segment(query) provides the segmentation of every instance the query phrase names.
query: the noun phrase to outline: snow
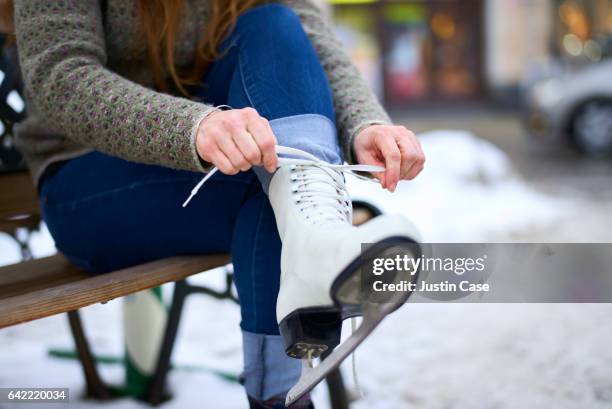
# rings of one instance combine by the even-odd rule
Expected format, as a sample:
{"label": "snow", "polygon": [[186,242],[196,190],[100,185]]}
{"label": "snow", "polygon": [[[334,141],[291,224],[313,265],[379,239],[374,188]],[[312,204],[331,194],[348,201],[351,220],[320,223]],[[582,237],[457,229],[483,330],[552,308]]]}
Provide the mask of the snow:
{"label": "snow", "polygon": [[354,405],[354,409],[369,408],[443,409],[452,408],[485,409],[494,408],[507,409],[542,408],[589,409],[610,408],[612,403],[612,369],[609,364],[612,352],[608,346],[612,325],[608,317],[612,309],[609,305],[537,304],[526,305],[482,304],[462,304],[444,305],[414,304],[400,310],[393,316],[389,317],[359,351],[361,381],[367,397]]}
{"label": "snow", "polygon": [[[354,409],[549,409],[603,409],[612,407],[612,349],[608,347],[612,324],[610,305],[512,304],[410,304],[391,315],[357,351],[357,366],[364,397],[353,402]],[[553,225],[562,221],[570,206],[565,199],[546,196],[534,190],[514,172],[508,158],[494,146],[465,132],[440,130],[421,137],[428,160],[426,170],[414,181],[401,183],[395,195],[387,194],[372,183],[350,180],[350,189],[355,198],[368,198],[385,210],[407,215],[418,225],[425,241],[485,241]],[[170,385],[175,398],[161,405],[162,409],[192,407],[196,405],[237,409],[247,407],[241,386],[222,379],[211,371],[217,370],[238,374],[241,366],[241,352],[238,307],[230,302],[194,295],[188,299],[174,355],[175,365],[198,366],[199,370],[177,369],[170,374]],[[71,388],[72,406],[82,408],[137,409],[146,406],[129,398],[101,404],[80,399],[84,389],[81,371],[76,362],[49,357],[48,350],[52,348],[72,349],[66,317],[55,316],[0,331],[0,387],[54,386]],[[94,305],[82,311],[95,353],[117,356],[123,355],[121,327],[121,299],[102,305]],[[53,242],[45,228],[31,238],[35,255],[40,257],[53,252]],[[19,260],[19,248],[6,236],[0,236],[0,263],[7,264]],[[123,369],[117,365],[101,365],[103,377],[115,384],[122,383]],[[223,274],[217,270],[193,277],[192,281],[216,284],[223,281]],[[325,386],[318,386],[314,395],[317,408],[328,408]],[[349,362],[342,365],[346,380],[352,391]],[[23,408],[29,405],[0,405],[4,408]]]}
{"label": "snow", "polygon": [[353,198],[367,200],[387,212],[403,214],[412,220],[420,230],[424,242],[486,242],[502,233],[510,235],[514,232],[529,230],[554,223],[565,213],[568,203],[561,199],[548,197],[532,189],[517,175],[506,155],[493,144],[464,131],[434,131],[419,136],[427,159],[424,171],[414,181],[401,181],[395,193],[384,191],[376,185],[353,178],[348,183]]}

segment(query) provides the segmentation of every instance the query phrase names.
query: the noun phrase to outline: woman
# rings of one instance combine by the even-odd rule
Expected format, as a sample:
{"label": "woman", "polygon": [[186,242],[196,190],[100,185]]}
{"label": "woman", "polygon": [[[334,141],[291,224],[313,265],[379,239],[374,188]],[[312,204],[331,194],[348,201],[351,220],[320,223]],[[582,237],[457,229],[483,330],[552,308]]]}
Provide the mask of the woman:
{"label": "woman", "polygon": [[[308,0],[287,0],[273,4],[254,0],[23,0],[14,3],[14,26],[28,105],[28,119],[18,127],[18,142],[38,185],[44,217],[60,251],[88,271],[100,273],[172,255],[231,252],[241,306],[245,361],[243,377],[251,408],[284,408],[283,398],[300,374],[299,360],[286,356],[302,357],[319,349],[335,346],[340,321],[356,299],[349,280],[339,274],[347,264],[359,258],[359,243],[382,241],[397,236],[409,241],[415,235],[410,224],[401,218],[381,217],[361,228],[350,227],[350,203],[339,168],[332,167],[344,161],[385,167],[374,175],[386,189],[393,191],[400,179],[412,179],[422,170],[424,157],[415,135],[404,128],[393,125],[341,48],[322,12]],[[219,170],[185,209],[179,206],[203,174],[214,168]],[[302,161],[278,158],[276,144],[313,154]],[[332,316],[334,325],[330,334],[305,324]],[[312,407],[307,394],[293,407]],[[279,335],[279,321],[285,341]]]}

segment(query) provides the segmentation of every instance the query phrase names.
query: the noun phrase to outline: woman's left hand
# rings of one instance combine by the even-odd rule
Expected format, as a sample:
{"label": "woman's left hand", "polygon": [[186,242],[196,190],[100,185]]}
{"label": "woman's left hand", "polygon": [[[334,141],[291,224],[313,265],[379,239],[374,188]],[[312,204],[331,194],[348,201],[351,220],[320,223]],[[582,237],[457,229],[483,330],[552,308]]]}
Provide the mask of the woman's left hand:
{"label": "woman's left hand", "polygon": [[416,177],[424,168],[425,158],[421,145],[414,133],[402,126],[386,125],[371,125],[364,129],[355,137],[353,147],[357,162],[363,164],[382,166],[387,169],[383,172],[372,173],[381,183],[382,187],[392,192],[396,189],[399,180],[410,180]]}

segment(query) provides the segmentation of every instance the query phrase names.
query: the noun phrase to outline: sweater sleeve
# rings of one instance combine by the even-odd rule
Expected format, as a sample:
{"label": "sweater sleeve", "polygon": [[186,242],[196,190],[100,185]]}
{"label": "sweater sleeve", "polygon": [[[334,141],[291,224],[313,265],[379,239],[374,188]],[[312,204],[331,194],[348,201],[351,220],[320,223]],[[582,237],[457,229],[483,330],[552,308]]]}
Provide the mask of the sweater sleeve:
{"label": "sweater sleeve", "polygon": [[282,0],[282,3],[292,8],[300,18],[305,31],[313,44],[328,78],[333,96],[340,142],[345,155],[345,159],[350,163],[355,163],[352,148],[353,139],[357,133],[368,125],[377,124],[390,124],[391,122],[386,112],[377,99],[346,52],[343,46],[334,33],[333,25],[322,11],[314,4],[313,0]]}
{"label": "sweater sleeve", "polygon": [[195,148],[195,138],[198,124],[214,107],[153,91],[126,79],[105,68],[106,53],[100,6],[97,0],[21,0],[15,2],[15,22],[17,42],[28,100],[44,118],[50,130],[86,147],[128,160],[194,171],[206,171],[205,165],[201,162]]}

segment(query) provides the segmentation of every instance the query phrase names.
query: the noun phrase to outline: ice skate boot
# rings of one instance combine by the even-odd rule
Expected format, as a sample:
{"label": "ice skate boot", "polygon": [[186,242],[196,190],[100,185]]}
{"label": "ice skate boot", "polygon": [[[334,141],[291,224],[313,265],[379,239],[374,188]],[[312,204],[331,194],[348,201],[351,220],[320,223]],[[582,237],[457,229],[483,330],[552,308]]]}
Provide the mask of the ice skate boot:
{"label": "ice skate boot", "polygon": [[[372,170],[362,165],[330,165],[302,152],[282,149],[280,153],[299,155],[298,159],[281,158],[281,165],[272,178],[269,188],[269,198],[273,208],[282,244],[280,289],[277,302],[277,316],[287,355],[305,360],[302,380],[287,394],[287,406],[310,390],[354,350],[380,322],[384,317],[404,303],[410,294],[393,294],[383,302],[373,302],[364,291],[372,286],[362,280],[361,267],[373,258],[401,247],[404,252],[408,249],[416,258],[421,255],[416,228],[402,216],[381,215],[357,227],[352,226],[352,206],[344,181],[343,170]],[[341,323],[344,318],[363,314],[363,323],[354,334],[315,368],[311,368],[312,359],[334,349],[340,342]],[[416,280],[417,275],[415,274],[397,278]],[[366,249],[362,249],[362,243],[372,243]]]}

